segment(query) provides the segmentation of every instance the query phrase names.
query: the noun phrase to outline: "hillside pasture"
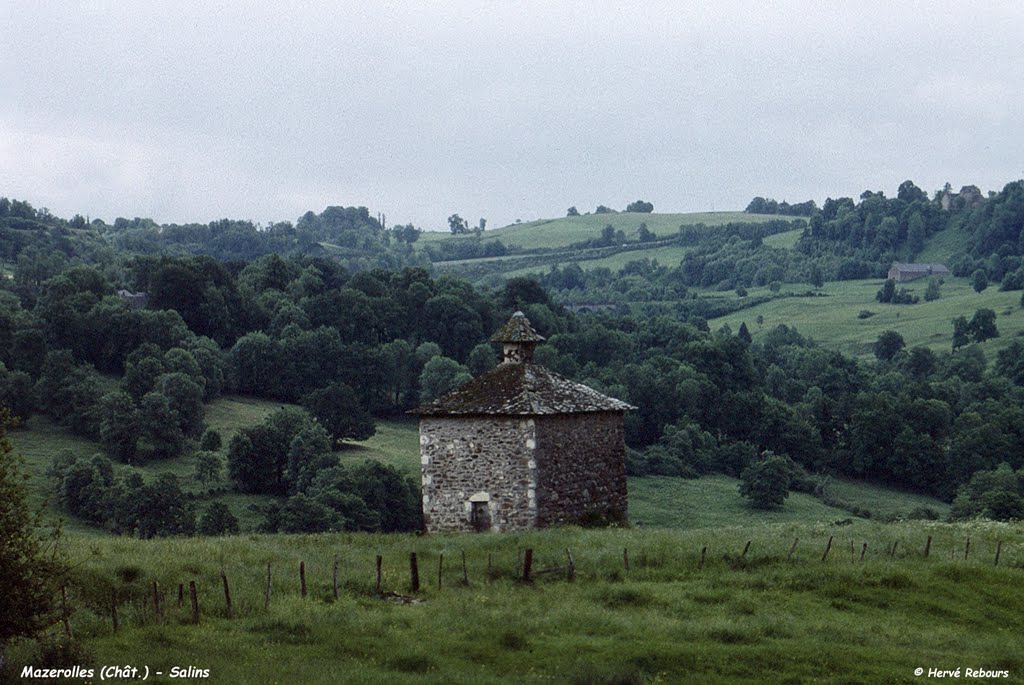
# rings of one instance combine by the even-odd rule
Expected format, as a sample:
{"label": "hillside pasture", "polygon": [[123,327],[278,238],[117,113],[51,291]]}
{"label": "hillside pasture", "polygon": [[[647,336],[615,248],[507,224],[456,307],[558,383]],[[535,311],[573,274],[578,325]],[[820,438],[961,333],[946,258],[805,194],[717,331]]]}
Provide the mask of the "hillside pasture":
{"label": "hillside pasture", "polygon": [[[82,665],[131,664],[165,673],[149,679],[164,684],[171,666],[209,669],[208,682],[403,683],[882,683],[913,682],[915,668],[1006,670],[1012,683],[1024,670],[1019,637],[1024,628],[1024,529],[1018,524],[857,523],[846,525],[776,523],[703,528],[690,531],[561,529],[509,535],[371,535],[251,536],[143,541],[70,539],[66,548],[74,565],[68,591],[72,629],[87,651]],[[382,590],[409,597],[409,552],[417,552],[422,585],[413,604],[382,601],[374,594],[376,554],[382,558]],[[33,644],[19,643],[7,652],[13,667],[40,662]],[[533,549],[535,575],[532,583],[517,582],[525,548]],[[196,583],[200,624],[190,625],[188,582]],[[154,581],[163,597],[164,620],[155,618],[151,600]],[[120,629],[112,630],[110,611],[112,590],[119,597]],[[221,573],[231,582],[232,612],[226,611]],[[304,563],[309,593],[301,597],[298,568]],[[272,568],[272,595],[266,607],[266,565]],[[185,588],[184,606],[175,601],[179,583]],[[568,579],[568,554],[574,561],[575,579]],[[331,576],[338,563],[338,596]],[[464,552],[467,583],[461,581]],[[1000,565],[993,563],[1000,542]]]}
{"label": "hillside pasture", "polygon": [[[966,278],[947,278],[942,286],[940,299],[925,303],[923,296],[928,280],[922,279],[901,286],[920,298],[919,304],[910,305],[880,304],[874,298],[884,282],[878,279],[854,281],[828,282],[820,289],[821,297],[783,297],[709,321],[713,331],[726,324],[735,332],[744,321],[755,339],[780,324],[794,327],[802,334],[825,346],[855,357],[872,356],[874,343],[883,331],[892,330],[902,334],[908,348],[922,345],[938,352],[951,350],[953,319],[961,315],[970,319],[978,308],[988,308],[997,312],[996,324],[1001,336],[983,343],[981,347],[990,360],[1016,337],[1024,334],[1024,311],[1020,306],[1021,291],[1000,292],[995,286],[977,294]],[[788,285],[781,292],[803,293],[810,288],[805,285]],[[771,294],[767,288],[750,288],[751,297]],[[738,297],[732,293],[707,293],[707,297]],[[755,324],[758,316],[763,316],[763,325]],[[859,318],[863,311],[872,313],[867,318]]]}
{"label": "hillside pasture", "polygon": [[[648,229],[660,237],[675,235],[681,225],[691,226],[701,224],[711,227],[732,223],[762,223],[777,219],[790,220],[796,217],[748,214],[743,212],[715,212],[672,214],[623,213],[597,214],[541,220],[511,225],[483,232],[480,239],[484,241],[500,240],[507,246],[515,246],[524,250],[551,249],[599,238],[604,227],[610,225],[624,233],[627,241],[636,241],[640,224],[645,223]],[[424,232],[415,245],[420,247],[444,240],[476,240],[476,235],[466,234],[457,236],[444,232]]]}

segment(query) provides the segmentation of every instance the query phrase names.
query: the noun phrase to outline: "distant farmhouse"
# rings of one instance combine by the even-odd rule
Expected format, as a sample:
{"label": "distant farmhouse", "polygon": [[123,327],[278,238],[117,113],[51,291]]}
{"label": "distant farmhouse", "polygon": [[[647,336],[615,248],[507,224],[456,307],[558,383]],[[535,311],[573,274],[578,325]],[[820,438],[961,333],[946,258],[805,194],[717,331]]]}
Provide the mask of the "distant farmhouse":
{"label": "distant farmhouse", "polygon": [[117,291],[117,295],[128,304],[129,309],[134,310],[144,309],[148,304],[148,293],[144,292],[136,293],[123,289]]}
{"label": "distant farmhouse", "polygon": [[498,367],[410,413],[419,415],[424,525],[426,531],[513,531],[567,523],[606,523],[627,521],[627,489],[625,471],[624,412],[634,407],[554,373],[533,362],[534,345],[544,340],[520,311],[491,340],[503,344],[503,361]]}
{"label": "distant farmhouse", "polygon": [[943,211],[947,211],[973,208],[981,205],[985,199],[980,189],[974,185],[963,186],[959,193],[953,193],[949,184],[947,183],[944,189],[938,193],[938,198],[940,206]]}
{"label": "distant farmhouse", "polygon": [[893,263],[888,273],[888,278],[898,282],[906,282],[929,276],[936,276],[943,277],[950,276],[951,272],[945,265],[936,263],[932,264],[906,263]]}

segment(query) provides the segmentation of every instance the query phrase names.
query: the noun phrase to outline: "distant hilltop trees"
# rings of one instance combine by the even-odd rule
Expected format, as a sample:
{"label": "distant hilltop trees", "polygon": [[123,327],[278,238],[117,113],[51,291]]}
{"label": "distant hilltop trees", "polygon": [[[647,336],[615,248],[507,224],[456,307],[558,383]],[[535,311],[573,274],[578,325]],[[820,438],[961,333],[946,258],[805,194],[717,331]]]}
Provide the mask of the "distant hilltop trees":
{"label": "distant hilltop trees", "polygon": [[[628,213],[652,213],[654,208],[653,203],[642,200],[637,200],[628,204],[624,211]],[[618,211],[604,205],[598,205],[593,212],[595,214],[617,214]],[[567,211],[566,217],[573,217],[580,216],[580,213],[575,206],[571,206]]]}
{"label": "distant hilltop trees", "polygon": [[816,203],[812,200],[792,205],[785,201],[779,202],[773,199],[767,199],[760,196],[753,198],[743,212],[754,214],[788,215],[791,216],[812,216],[818,209]]}

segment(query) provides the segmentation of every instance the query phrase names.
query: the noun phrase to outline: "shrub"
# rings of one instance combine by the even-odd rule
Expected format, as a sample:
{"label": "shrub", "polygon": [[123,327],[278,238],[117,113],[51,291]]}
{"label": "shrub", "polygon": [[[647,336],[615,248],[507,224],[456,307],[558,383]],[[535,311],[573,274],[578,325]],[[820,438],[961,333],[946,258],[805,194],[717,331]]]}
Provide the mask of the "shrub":
{"label": "shrub", "polygon": [[205,451],[219,451],[223,446],[221,433],[213,429],[208,429],[203,434],[199,444],[199,449]]}
{"label": "shrub", "polygon": [[793,478],[794,464],[789,458],[766,452],[761,460],[745,469],[741,475],[740,494],[748,498],[752,506],[759,509],[772,509],[781,507],[789,493],[789,488]]}

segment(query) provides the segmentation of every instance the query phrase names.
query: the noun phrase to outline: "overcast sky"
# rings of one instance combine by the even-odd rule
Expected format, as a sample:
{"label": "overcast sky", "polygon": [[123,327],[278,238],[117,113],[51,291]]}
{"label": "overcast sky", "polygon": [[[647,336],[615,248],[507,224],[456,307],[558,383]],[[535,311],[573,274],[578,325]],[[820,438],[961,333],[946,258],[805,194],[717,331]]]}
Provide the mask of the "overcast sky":
{"label": "overcast sky", "polygon": [[493,226],[562,215],[570,204],[591,212],[598,203],[621,209],[635,199],[649,200],[660,212],[742,209],[755,194],[795,202],[881,190],[893,196],[900,182],[909,178],[930,193],[947,182],[995,191],[1024,174],[1024,2],[908,2],[785,2],[397,2],[224,3],[213,1],[55,2],[0,0],[0,196],[23,199],[61,216],[150,217],[163,224],[237,217],[263,223],[286,220],[333,205],[363,205],[395,222],[441,230],[452,213]]}

